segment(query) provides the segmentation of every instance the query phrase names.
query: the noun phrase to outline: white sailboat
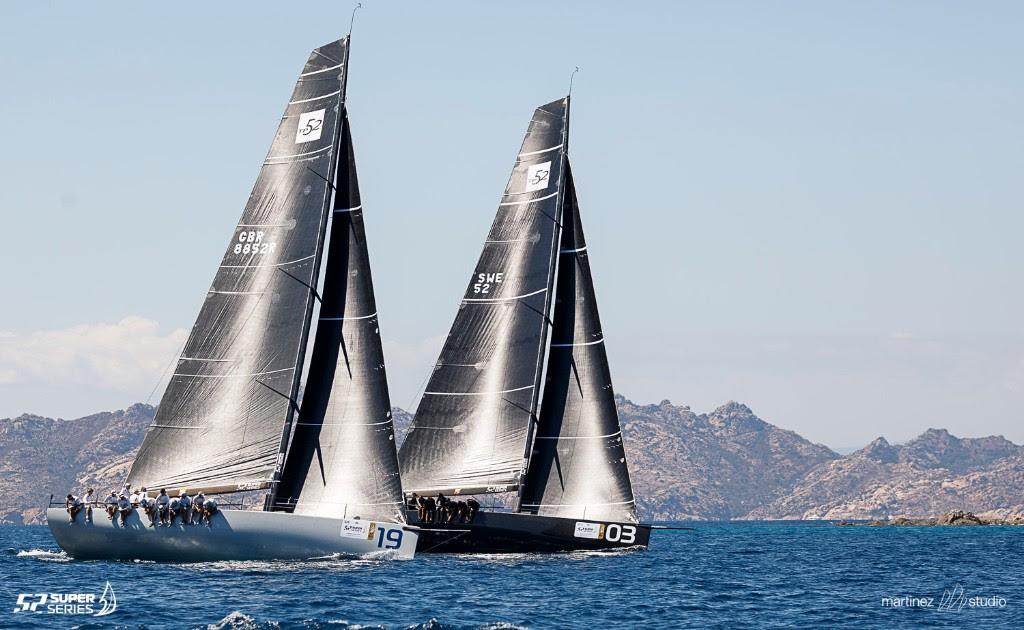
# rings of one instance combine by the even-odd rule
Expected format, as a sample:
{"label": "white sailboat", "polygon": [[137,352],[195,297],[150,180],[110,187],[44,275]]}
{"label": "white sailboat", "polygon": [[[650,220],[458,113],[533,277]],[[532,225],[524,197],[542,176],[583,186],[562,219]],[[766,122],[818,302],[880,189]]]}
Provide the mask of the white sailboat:
{"label": "white sailboat", "polygon": [[[303,559],[336,554],[360,555],[384,552],[404,559],[414,556],[419,530],[407,525],[359,193],[345,101],[350,37],[313,49],[299,77],[261,171],[127,480],[132,488],[148,487],[150,497],[163,488],[169,496],[268,490],[262,511],[219,508],[208,525],[184,524],[178,518],[170,526],[152,525],[148,516],[136,508],[123,523],[108,518],[99,505],[88,521],[82,513],[71,523],[62,505],[51,505],[46,516],[56,542],[74,558],[173,561]],[[301,406],[298,400],[308,345],[313,348]],[[320,313],[312,341],[312,317]]]}

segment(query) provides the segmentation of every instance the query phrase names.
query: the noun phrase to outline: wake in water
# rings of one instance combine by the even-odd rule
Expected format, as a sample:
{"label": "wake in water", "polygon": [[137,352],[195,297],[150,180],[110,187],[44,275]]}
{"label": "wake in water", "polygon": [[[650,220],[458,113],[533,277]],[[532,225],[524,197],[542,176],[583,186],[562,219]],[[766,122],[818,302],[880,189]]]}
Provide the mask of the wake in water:
{"label": "wake in water", "polygon": [[264,560],[226,561],[191,563],[167,563],[168,566],[173,566],[178,569],[202,573],[209,572],[231,572],[242,571],[250,574],[263,572],[274,573],[285,571],[307,569],[323,569],[344,572],[379,566],[395,559],[395,554],[389,550],[360,556],[356,555],[337,553],[301,560]]}
{"label": "wake in water", "polygon": [[[219,621],[215,623],[197,627],[207,630],[252,630],[275,629],[283,627],[280,623],[274,620],[268,620],[260,621],[255,618],[240,611],[233,611]],[[402,626],[405,630],[528,630],[521,626],[505,622],[496,622],[475,626],[464,626],[442,623],[434,617],[425,622]],[[310,629],[330,628],[336,630],[387,630],[388,626],[353,624],[343,619],[322,621],[310,619],[303,622],[301,627]]]}
{"label": "wake in water", "polygon": [[73,559],[64,551],[56,552],[37,549],[17,551],[9,548],[8,552],[20,558],[34,558],[42,561],[55,562],[69,562]]}
{"label": "wake in water", "polygon": [[617,549],[589,550],[580,550],[555,553],[479,553],[454,555],[450,556],[454,561],[472,563],[477,562],[498,565],[516,566],[532,562],[541,563],[557,563],[566,561],[585,560],[594,558],[617,557],[640,553],[644,551],[642,547],[625,547]]}

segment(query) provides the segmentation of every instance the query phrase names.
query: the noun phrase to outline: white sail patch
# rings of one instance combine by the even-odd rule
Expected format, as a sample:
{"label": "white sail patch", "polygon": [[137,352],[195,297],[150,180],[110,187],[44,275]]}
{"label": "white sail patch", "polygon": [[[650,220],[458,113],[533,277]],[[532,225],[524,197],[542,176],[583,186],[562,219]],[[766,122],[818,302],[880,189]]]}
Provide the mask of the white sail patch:
{"label": "white sail patch", "polygon": [[546,189],[549,184],[551,165],[551,161],[541,163],[528,166],[525,191],[528,192]]}
{"label": "white sail patch", "polygon": [[295,142],[298,144],[318,140],[321,138],[325,116],[326,109],[320,109],[318,110],[304,113],[299,116]]}

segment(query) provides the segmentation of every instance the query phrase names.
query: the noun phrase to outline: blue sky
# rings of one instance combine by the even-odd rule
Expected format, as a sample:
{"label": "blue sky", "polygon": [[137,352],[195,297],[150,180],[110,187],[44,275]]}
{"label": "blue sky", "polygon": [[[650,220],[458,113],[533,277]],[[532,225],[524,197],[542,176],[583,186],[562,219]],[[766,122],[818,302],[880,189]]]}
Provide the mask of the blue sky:
{"label": "blue sky", "polygon": [[[357,18],[348,97],[394,403],[412,405],[450,324],[533,107],[562,95],[575,65],[571,152],[617,391],[641,402],[674,401],[704,412],[730,399],[742,400],[768,420],[835,447],[859,446],[879,434],[902,441],[934,425],[965,436],[998,433],[1024,443],[1024,298],[1020,289],[1024,145],[1024,6],[1018,3],[884,2],[419,3],[367,1]],[[351,4],[339,3],[96,4],[7,2],[0,9],[0,174],[0,214],[4,227],[0,263],[0,417],[27,411],[71,417],[148,398],[193,320],[262,161],[287,97],[309,49],[347,32]]]}

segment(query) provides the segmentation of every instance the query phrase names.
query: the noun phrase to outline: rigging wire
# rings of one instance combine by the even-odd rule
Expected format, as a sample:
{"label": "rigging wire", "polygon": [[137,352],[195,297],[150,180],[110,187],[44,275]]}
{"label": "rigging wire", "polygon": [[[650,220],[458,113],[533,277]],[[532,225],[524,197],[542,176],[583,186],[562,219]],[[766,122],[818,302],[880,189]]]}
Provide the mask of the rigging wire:
{"label": "rigging wire", "polygon": [[149,395],[146,400],[145,404],[149,405],[151,402],[155,392],[163,381],[165,375],[172,364],[179,360],[187,344],[190,335],[186,335],[183,341],[169,361],[166,364],[160,375],[156,381]]}

